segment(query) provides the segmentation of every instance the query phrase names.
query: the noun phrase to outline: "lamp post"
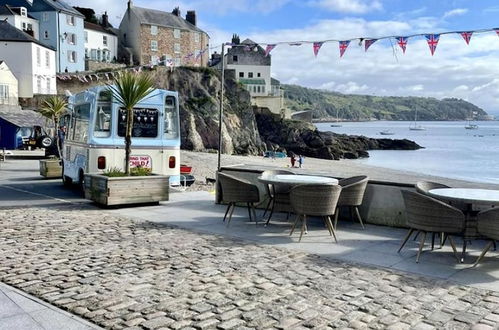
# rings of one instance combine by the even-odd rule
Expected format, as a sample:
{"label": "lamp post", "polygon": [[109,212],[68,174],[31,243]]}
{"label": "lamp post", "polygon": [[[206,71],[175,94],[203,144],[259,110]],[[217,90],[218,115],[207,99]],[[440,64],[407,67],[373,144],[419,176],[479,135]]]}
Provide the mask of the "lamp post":
{"label": "lamp post", "polygon": [[224,82],[225,84],[224,77],[224,72],[225,66],[224,59],[225,43],[222,43],[221,60],[221,90],[220,95],[219,116],[219,131],[218,152],[218,164],[217,168],[219,172],[221,168],[221,156],[223,144],[222,141],[222,129],[223,111],[224,89]]}

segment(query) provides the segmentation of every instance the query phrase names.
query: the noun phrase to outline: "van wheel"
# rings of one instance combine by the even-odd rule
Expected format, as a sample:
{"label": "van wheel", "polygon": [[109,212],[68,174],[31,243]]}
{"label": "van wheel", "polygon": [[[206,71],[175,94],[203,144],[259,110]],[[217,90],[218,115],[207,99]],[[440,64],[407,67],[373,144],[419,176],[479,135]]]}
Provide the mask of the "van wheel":
{"label": "van wheel", "polygon": [[79,177],[78,188],[84,198],[85,195],[84,176],[84,174],[82,170],[80,170],[79,175]]}

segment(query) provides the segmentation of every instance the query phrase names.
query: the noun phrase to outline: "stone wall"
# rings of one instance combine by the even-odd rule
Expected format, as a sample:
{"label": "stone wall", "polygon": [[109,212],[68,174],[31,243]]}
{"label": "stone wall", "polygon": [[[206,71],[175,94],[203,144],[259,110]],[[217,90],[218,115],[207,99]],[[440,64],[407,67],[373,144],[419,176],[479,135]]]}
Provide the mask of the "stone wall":
{"label": "stone wall", "polygon": [[120,69],[126,67],[126,65],[125,64],[117,63],[110,63],[106,62],[94,61],[86,60],[85,63],[85,70],[88,71],[95,72],[95,71],[107,69],[112,70]]}

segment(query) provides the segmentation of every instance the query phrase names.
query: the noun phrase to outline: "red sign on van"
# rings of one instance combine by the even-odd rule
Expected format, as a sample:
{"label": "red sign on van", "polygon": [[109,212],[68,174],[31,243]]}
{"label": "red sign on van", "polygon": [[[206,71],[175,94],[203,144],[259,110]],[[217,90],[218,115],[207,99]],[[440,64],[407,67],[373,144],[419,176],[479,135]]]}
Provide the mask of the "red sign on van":
{"label": "red sign on van", "polygon": [[139,167],[152,169],[152,164],[151,157],[149,156],[130,156],[130,167]]}

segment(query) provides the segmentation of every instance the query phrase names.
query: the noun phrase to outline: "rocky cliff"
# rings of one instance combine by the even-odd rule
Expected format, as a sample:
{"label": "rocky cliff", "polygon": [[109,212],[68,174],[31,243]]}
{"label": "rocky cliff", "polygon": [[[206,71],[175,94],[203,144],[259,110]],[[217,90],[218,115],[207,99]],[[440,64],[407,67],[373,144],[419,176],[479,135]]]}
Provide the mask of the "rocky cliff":
{"label": "rocky cliff", "polygon": [[[251,107],[249,93],[230,76],[225,80],[223,131],[224,153],[244,155],[249,154],[255,155],[272,148],[312,157],[330,159],[368,157],[367,149],[416,149],[420,147],[414,143],[406,140],[370,139],[365,137],[340,135],[329,132],[319,132],[313,125],[295,121],[283,121],[265,111],[256,111]],[[197,151],[213,150],[218,148],[218,127],[219,99],[221,88],[219,72],[206,68],[177,68],[173,71],[159,67],[150,72],[158,88],[178,91],[180,99],[180,110],[182,149]],[[59,94],[64,94],[65,89],[76,93],[96,84],[102,84],[103,80],[84,83],[73,77],[73,80],[58,81]]]}

